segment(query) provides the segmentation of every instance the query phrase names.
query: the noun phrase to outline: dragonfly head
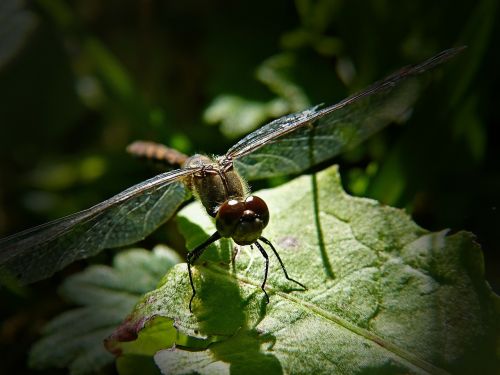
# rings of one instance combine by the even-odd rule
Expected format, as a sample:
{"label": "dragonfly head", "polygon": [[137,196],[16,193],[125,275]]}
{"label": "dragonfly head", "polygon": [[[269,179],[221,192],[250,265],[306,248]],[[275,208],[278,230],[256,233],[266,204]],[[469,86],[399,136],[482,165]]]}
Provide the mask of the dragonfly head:
{"label": "dragonfly head", "polygon": [[248,245],[253,243],[260,237],[263,230],[267,225],[269,221],[269,211],[267,205],[261,198],[254,196],[248,196],[245,200],[231,199],[222,204],[219,209],[216,216],[216,226],[218,231],[222,237],[231,237],[238,245]]}

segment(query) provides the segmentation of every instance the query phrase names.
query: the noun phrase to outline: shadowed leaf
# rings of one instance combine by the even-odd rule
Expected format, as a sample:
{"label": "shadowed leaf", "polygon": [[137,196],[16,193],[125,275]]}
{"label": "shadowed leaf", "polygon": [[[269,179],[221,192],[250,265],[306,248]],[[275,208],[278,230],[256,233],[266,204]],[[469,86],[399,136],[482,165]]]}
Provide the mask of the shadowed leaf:
{"label": "shadowed leaf", "polygon": [[[35,368],[68,367],[71,374],[92,374],[104,366],[112,363],[114,357],[105,349],[103,341],[126,316],[140,297],[146,292],[153,289],[166,271],[180,260],[174,252],[162,246],[158,246],[151,252],[140,249],[134,249],[121,253],[114,258],[113,267],[101,266],[91,266],[85,271],[67,279],[59,291],[67,300],[75,303],[81,307],[65,312],[48,323],[44,330],[44,336],[33,347],[30,356],[30,366]],[[154,354],[143,348],[142,353]]]}

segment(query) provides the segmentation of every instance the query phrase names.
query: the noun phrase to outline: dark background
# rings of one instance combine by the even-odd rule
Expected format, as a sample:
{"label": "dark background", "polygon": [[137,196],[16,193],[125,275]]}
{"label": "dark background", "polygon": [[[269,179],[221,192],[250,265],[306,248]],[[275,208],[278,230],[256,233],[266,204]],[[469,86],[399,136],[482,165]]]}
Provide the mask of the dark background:
{"label": "dark background", "polygon": [[[0,5],[0,237],[87,208],[158,172],[125,154],[125,146],[136,139],[151,139],[185,151],[223,154],[241,135],[275,116],[316,103],[331,104],[406,64],[419,62],[446,48],[467,44],[468,49],[440,70],[405,125],[392,125],[356,149],[338,158],[346,189],[352,194],[374,198],[384,203],[407,209],[419,224],[429,230],[467,230],[475,233],[484,251],[487,280],[498,293],[500,289],[499,260],[500,159],[499,146],[499,26],[496,0],[395,2],[338,0],[334,1],[156,1],[44,0],[25,2],[3,0]],[[82,262],[20,293],[0,290],[0,348],[4,367],[17,374],[23,372],[26,352],[46,321],[66,307],[56,294],[56,287],[66,275],[86,265]],[[183,241],[169,223],[144,243],[148,247],[162,241],[183,252]],[[234,113],[240,121],[228,125],[248,125],[238,134],[228,135],[212,116],[219,110],[223,119]],[[109,251],[90,262],[110,261]],[[258,189],[279,181],[258,182]]]}

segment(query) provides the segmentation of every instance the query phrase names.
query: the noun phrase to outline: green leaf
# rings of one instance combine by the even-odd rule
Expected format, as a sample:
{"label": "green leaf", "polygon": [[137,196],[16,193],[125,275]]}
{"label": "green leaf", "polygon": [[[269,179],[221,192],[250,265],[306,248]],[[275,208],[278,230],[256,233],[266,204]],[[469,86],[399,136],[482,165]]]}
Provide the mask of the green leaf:
{"label": "green leaf", "polygon": [[[470,233],[429,232],[416,225],[404,211],[382,205],[373,200],[351,197],[342,190],[337,168],[333,167],[315,176],[303,176],[275,189],[257,193],[269,203],[271,221],[264,235],[273,242],[287,268],[289,275],[307,285],[305,292],[286,279],[270,249],[270,270],[266,289],[271,298],[268,306],[260,288],[263,278],[263,259],[257,251],[240,251],[235,263],[231,263],[232,247],[229,241],[209,247],[193,269],[196,293],[192,315],[187,307],[191,296],[186,264],[176,265],[163,280],[159,288],[147,294],[121,328],[139,332],[159,316],[169,319],[178,331],[179,341],[165,343],[165,350],[158,351],[154,358],[161,371],[168,374],[197,373],[203,374],[238,373],[342,374],[363,373],[493,373],[499,361],[495,353],[495,342],[498,338],[499,301],[485,281],[481,250]],[[213,225],[198,203],[193,203],[180,212],[180,229],[188,240],[187,245],[190,249],[214,232]],[[197,340],[198,345],[191,345],[189,338]]]}
{"label": "green leaf", "polygon": [[[60,289],[61,295],[67,300],[81,306],[60,315],[46,325],[42,338],[33,347],[30,354],[30,366],[39,369],[54,367],[68,367],[71,374],[90,374],[113,362],[114,356],[105,349],[103,342],[123,320],[144,293],[153,289],[165,272],[180,260],[177,254],[164,246],[156,246],[152,252],[141,249],[132,249],[118,254],[113,261],[113,267],[99,265],[91,266],[84,271],[67,279]],[[142,353],[154,354],[156,352],[143,349]],[[140,353],[140,349],[135,350]]]}
{"label": "green leaf", "polygon": [[203,115],[204,121],[211,125],[216,125],[220,123],[220,131],[227,137],[233,139],[252,131],[264,122],[270,118],[281,116],[290,112],[290,108],[284,99],[276,98],[266,102],[253,101],[232,95],[220,95],[208,106]]}

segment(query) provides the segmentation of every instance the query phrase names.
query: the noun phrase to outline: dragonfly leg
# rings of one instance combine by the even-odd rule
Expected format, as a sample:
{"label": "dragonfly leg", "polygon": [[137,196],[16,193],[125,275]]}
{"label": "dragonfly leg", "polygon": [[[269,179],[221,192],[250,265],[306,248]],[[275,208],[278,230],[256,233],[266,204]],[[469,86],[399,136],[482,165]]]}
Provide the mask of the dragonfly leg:
{"label": "dragonfly leg", "polygon": [[250,259],[246,268],[244,272],[246,274],[248,273],[250,269],[253,264],[254,259],[253,250],[253,245],[250,245],[250,250],[249,252],[245,246],[244,249],[244,250],[247,254],[249,258]]}
{"label": "dragonfly leg", "polygon": [[264,293],[266,297],[267,303],[269,303],[269,297],[265,289],[265,285],[267,280],[269,263],[269,259],[268,255],[262,246],[257,242],[255,242],[256,247],[257,247],[265,259],[265,269],[264,280],[261,286],[261,288]]}
{"label": "dragonfly leg", "polygon": [[269,240],[261,236],[259,239],[269,246],[272,250],[276,256],[287,279],[301,286],[302,288],[307,289],[307,287],[298,281],[289,277],[284,264],[279,255],[277,251]]}
{"label": "dragonfly leg", "polygon": [[233,248],[231,260],[234,264],[236,258],[240,252],[240,245],[235,245]]}
{"label": "dragonfly leg", "polygon": [[192,295],[189,304],[189,309],[192,314],[192,302],[196,294],[196,291],[194,286],[191,267],[194,263],[202,254],[207,247],[214,242],[220,239],[221,237],[219,233],[215,232],[212,236],[205,241],[187,254],[187,261],[190,284],[192,289]]}

